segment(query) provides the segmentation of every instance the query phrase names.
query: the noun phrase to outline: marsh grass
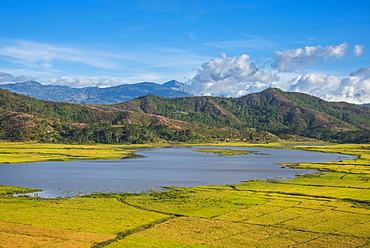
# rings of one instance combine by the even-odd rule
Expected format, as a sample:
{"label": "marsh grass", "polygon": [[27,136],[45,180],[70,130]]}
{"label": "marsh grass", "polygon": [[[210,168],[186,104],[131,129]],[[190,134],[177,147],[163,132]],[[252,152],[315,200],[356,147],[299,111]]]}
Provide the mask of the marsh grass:
{"label": "marsh grass", "polygon": [[254,151],[246,150],[237,150],[222,148],[223,149],[215,148],[205,148],[201,149],[197,149],[192,151],[199,152],[212,153],[217,154],[221,156],[228,156],[243,155],[247,155],[252,153],[256,153]]}
{"label": "marsh grass", "polygon": [[[17,242],[30,242],[38,246],[54,243],[61,247],[87,247],[104,239],[110,241],[101,243],[96,247],[369,247],[370,243],[370,159],[370,145],[350,144],[341,145],[297,146],[292,148],[323,152],[329,152],[358,155],[356,160],[322,163],[308,163],[289,165],[298,168],[311,168],[321,171],[314,174],[302,175],[297,178],[286,181],[251,180],[240,184],[217,186],[205,186],[189,188],[168,187],[160,191],[152,191],[140,194],[112,194],[98,193],[74,199],[39,199],[20,197],[0,197],[0,222],[5,223],[8,229],[0,232],[0,247],[17,247],[6,242],[11,239]],[[88,237],[92,233],[103,235],[96,239],[79,240],[72,238],[62,241],[58,235],[49,235],[52,229],[85,233]],[[39,234],[29,234],[22,225],[31,225]],[[124,232],[129,235],[123,237]]]}
{"label": "marsh grass", "polygon": [[20,187],[16,187],[3,185],[0,185],[0,197],[3,196],[8,196],[12,195],[25,194],[34,192],[43,191],[40,189],[36,189]]}
{"label": "marsh grass", "polygon": [[[76,145],[54,144],[30,143],[20,143],[22,142],[6,143],[0,142],[0,163],[24,163],[31,162],[54,161],[92,160],[101,159],[121,159],[130,156],[136,150],[134,149],[140,146],[134,145],[129,146],[117,145]],[[141,145],[140,147],[145,147],[145,145]]]}

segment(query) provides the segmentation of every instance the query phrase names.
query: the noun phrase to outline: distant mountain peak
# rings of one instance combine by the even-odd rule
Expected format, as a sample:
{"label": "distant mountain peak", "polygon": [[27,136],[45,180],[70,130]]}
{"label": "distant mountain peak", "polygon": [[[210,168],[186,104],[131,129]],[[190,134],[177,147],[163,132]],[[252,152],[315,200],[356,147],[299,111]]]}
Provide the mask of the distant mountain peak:
{"label": "distant mountain peak", "polygon": [[185,83],[178,81],[174,80],[170,80],[172,81],[169,81],[163,84],[164,86],[169,87],[182,87],[186,84]]}
{"label": "distant mountain peak", "polygon": [[185,83],[174,80],[170,80],[172,81],[168,81],[162,85],[176,91],[188,93],[190,94],[190,92],[186,89],[186,85]]}
{"label": "distant mountain peak", "polygon": [[[167,86],[152,82],[145,82],[133,84],[123,84],[116,86],[102,88],[96,87],[72,88],[68,86],[56,85],[44,85],[34,81],[27,81],[27,82],[7,84],[0,85],[0,88],[21,94],[33,97],[40,100],[44,100],[64,102],[77,103],[111,104],[127,101],[145,95],[152,94],[170,98],[192,96],[190,93],[180,88],[182,86],[174,87],[167,87]],[[180,82],[176,85],[181,85]]]}

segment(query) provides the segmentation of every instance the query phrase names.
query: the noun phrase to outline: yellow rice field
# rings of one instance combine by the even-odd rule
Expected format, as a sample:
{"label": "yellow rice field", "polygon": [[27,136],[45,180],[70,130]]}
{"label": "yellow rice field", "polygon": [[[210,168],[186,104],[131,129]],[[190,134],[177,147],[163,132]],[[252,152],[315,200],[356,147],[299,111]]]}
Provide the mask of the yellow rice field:
{"label": "yellow rice field", "polygon": [[[289,166],[318,169],[324,172],[301,176],[295,179],[281,182],[256,180],[233,185],[196,187],[190,188],[169,188],[163,191],[156,191],[140,194],[99,194],[71,199],[45,199],[26,197],[0,197],[0,247],[165,247],[370,247],[370,145],[350,144],[341,145],[299,146],[291,148],[325,152],[335,152],[358,155],[358,159],[351,161],[320,163],[307,163]],[[12,190],[2,185],[0,192]]]}

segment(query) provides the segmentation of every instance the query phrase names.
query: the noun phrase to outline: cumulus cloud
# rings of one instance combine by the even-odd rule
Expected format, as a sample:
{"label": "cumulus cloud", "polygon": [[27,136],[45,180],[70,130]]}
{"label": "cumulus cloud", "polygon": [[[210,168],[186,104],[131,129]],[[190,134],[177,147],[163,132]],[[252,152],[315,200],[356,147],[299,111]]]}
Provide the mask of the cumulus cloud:
{"label": "cumulus cloud", "polygon": [[224,53],[222,58],[214,58],[203,64],[195,76],[191,81],[190,90],[191,91],[199,95],[230,96],[236,97],[244,95],[248,93],[256,92],[264,89],[272,84],[273,82],[278,80],[277,76],[273,73],[260,68],[253,63],[249,62],[249,55],[244,54],[233,57],[227,57]]}
{"label": "cumulus cloud", "polygon": [[363,103],[370,103],[370,67],[366,68],[362,68],[357,71],[352,73],[347,77],[340,78],[335,76],[325,76],[314,74],[310,74],[296,77],[288,82],[287,83],[288,87],[287,91],[291,91],[307,93],[324,99],[330,101],[343,101],[360,104]]}
{"label": "cumulus cloud", "polygon": [[0,72],[0,83],[4,84],[5,83],[14,83],[19,82],[32,81],[36,80],[34,78],[27,76],[22,76],[24,75],[18,76],[14,76],[8,73],[2,72]]}
{"label": "cumulus cloud", "polygon": [[43,82],[43,84],[52,85],[59,85],[68,86],[74,88],[79,88],[92,86],[103,87],[107,87],[116,86],[121,84],[123,83],[119,80],[115,81],[108,79],[102,79],[94,77],[80,77],[76,78],[72,77],[62,77],[58,78],[52,78],[45,82]]}
{"label": "cumulus cloud", "polygon": [[342,59],[348,55],[353,54],[354,56],[358,56],[362,55],[364,51],[364,47],[362,45],[358,45],[354,46],[353,51],[349,51],[349,46],[347,43],[343,43],[337,46],[307,46],[303,48],[291,49],[293,50],[277,51],[275,53],[275,60],[272,64],[272,67],[276,69],[280,72],[287,72],[294,71],[298,69],[303,69],[309,66],[327,62],[333,62]]}
{"label": "cumulus cloud", "polygon": [[197,73],[189,83],[188,88],[194,95],[210,95],[215,96],[238,97],[250,93],[262,91],[270,87],[276,87],[288,91],[307,93],[329,101],[345,101],[353,103],[370,103],[370,67],[362,68],[353,72],[348,77],[340,77],[332,75],[323,75],[311,73],[299,75],[303,72],[294,71],[299,68],[303,68],[310,65],[340,60],[349,56],[361,56],[364,52],[364,45],[356,45],[351,48],[346,42],[336,46],[307,46],[303,48],[275,52],[275,60],[271,68],[258,66],[250,61],[249,55],[245,54],[232,57],[228,57],[224,54],[219,58],[214,58],[203,64],[197,71]]}
{"label": "cumulus cloud", "polygon": [[316,96],[325,94],[328,92],[335,90],[339,87],[340,81],[339,77],[333,76],[324,76],[316,74],[308,74],[306,75],[298,76],[287,82],[287,84],[289,88],[286,90],[290,91],[308,93]]}

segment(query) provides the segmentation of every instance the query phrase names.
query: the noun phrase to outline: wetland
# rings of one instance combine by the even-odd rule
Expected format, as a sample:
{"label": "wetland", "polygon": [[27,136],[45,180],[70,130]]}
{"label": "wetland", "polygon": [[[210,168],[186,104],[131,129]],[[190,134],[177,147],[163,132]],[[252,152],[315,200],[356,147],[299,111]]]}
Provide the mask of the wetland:
{"label": "wetland", "polygon": [[[347,160],[356,158],[355,156],[340,154],[313,152],[298,150],[255,148],[247,147],[220,147],[216,149],[205,146],[191,146],[189,147],[143,148],[136,152],[131,158],[115,160],[92,160],[57,162],[44,162],[9,164],[0,164],[0,184],[22,187],[42,189],[44,191],[31,194],[43,197],[71,197],[98,192],[143,192],[164,187],[187,187],[234,184],[244,181],[255,179],[277,179],[277,180],[294,178],[298,175],[314,173],[314,170],[295,169],[279,165],[281,163],[305,163]],[[234,156],[227,156],[231,154],[239,154]]]}

